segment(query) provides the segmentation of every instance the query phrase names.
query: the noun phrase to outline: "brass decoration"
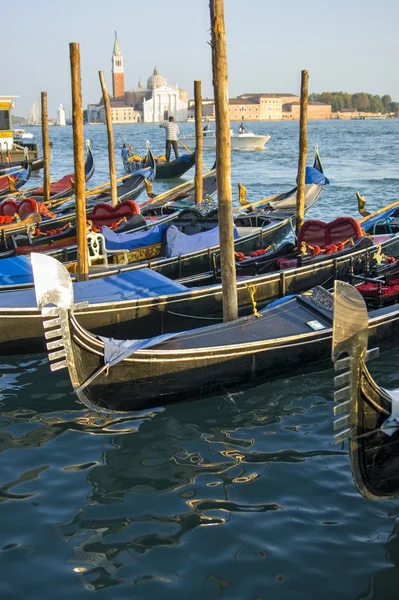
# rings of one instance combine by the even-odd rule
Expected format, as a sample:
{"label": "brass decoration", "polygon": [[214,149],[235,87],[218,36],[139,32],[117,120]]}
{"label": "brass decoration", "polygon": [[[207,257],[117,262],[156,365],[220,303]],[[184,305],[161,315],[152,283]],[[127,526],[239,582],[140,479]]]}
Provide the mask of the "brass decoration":
{"label": "brass decoration", "polygon": [[246,195],[247,191],[245,187],[245,186],[240,183],[238,183],[239,199],[240,204],[244,206],[246,206],[249,204],[250,204],[246,199]]}

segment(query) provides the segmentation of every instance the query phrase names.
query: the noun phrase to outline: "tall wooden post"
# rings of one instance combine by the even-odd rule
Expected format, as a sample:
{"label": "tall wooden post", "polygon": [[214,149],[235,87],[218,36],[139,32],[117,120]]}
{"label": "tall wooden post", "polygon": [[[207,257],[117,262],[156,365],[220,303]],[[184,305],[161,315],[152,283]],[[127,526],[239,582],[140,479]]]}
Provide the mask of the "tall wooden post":
{"label": "tall wooden post", "polygon": [[99,71],[99,75],[102,91],[105,111],[108,140],[109,173],[111,189],[111,200],[114,207],[118,203],[115,162],[114,147],[114,140],[112,124],[110,100],[107,90],[103,71]]}
{"label": "tall wooden post", "polygon": [[71,82],[72,84],[72,115],[73,137],[74,161],[75,199],[76,206],[77,238],[78,276],[79,281],[88,280],[88,250],[86,228],[86,212],[85,183],[84,158],[84,137],[81,80],[80,57],[80,47],[78,43],[74,42],[69,44],[70,48]]}
{"label": "tall wooden post", "polygon": [[202,106],[201,85],[201,81],[194,81],[194,90],[195,112],[196,149],[195,170],[195,203],[197,204],[202,201],[203,193],[203,179],[202,172],[203,150],[203,141],[202,118]]}
{"label": "tall wooden post", "polygon": [[50,147],[49,143],[48,120],[48,115],[47,92],[41,92],[41,101],[42,141],[44,164],[44,172],[43,191],[43,195],[44,201],[48,202],[50,198]]}
{"label": "tall wooden post", "polygon": [[219,213],[220,249],[223,296],[223,321],[235,320],[238,316],[238,308],[236,280],[232,201],[231,174],[231,148],[228,91],[228,72],[224,12],[224,0],[210,0],[211,39],[214,95],[215,101],[216,133],[216,159]]}
{"label": "tall wooden post", "polygon": [[308,148],[307,131],[308,90],[308,71],[304,69],[301,73],[301,89],[300,112],[300,124],[299,147],[298,173],[297,182],[297,208],[296,231],[297,236],[304,221],[305,203],[305,188],[306,164]]}

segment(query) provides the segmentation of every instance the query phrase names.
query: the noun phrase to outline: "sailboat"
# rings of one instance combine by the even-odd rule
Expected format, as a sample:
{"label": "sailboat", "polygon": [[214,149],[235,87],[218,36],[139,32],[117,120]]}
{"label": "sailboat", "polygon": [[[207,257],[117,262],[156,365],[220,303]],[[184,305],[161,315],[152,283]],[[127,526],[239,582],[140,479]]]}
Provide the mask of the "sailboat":
{"label": "sailboat", "polygon": [[29,112],[28,117],[28,125],[31,126],[40,125],[41,123],[41,117],[39,107],[38,108],[38,103],[35,101],[32,106]]}

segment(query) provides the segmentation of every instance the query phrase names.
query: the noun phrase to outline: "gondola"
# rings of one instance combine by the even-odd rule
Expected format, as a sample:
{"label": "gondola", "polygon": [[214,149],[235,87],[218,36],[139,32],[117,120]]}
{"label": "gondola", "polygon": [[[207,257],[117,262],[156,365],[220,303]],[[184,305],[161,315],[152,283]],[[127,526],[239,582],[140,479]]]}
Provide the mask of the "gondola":
{"label": "gondola", "polygon": [[351,469],[355,485],[361,494],[368,499],[391,499],[399,496],[399,389],[387,390],[379,386],[370,373],[366,365],[366,361],[377,354],[376,349],[368,351],[368,321],[367,306],[359,291],[348,284],[336,281],[335,296],[332,359],[338,374],[335,379],[335,390],[334,398],[337,403],[334,408],[334,414],[337,418],[334,423],[334,443],[341,443],[345,440],[349,441]]}
{"label": "gondola", "polygon": [[[14,254],[27,254],[33,251],[44,251],[75,244],[76,240],[76,227],[75,200],[67,200],[57,207],[57,214],[52,214],[44,205],[30,196],[18,203],[13,199],[9,199],[0,205],[0,213],[3,209],[3,205],[7,203],[7,210],[18,214],[21,206],[30,203],[32,207],[31,212],[43,214],[47,219],[33,219],[34,228],[31,223],[32,219],[15,223],[0,225],[0,256],[10,256]],[[108,189],[87,199],[87,215],[95,224],[107,224],[106,220],[95,219],[100,212],[108,212],[110,217],[109,224],[116,221],[118,216],[122,218],[127,216],[126,206],[132,205],[146,187],[146,182],[153,179],[155,172],[155,166],[140,170],[127,177],[117,185],[118,207],[107,206],[111,199],[111,195]],[[122,227],[119,231],[130,231],[132,227]],[[137,204],[135,212],[140,212]],[[46,214],[41,211],[42,207],[46,210]],[[145,220],[141,218],[142,222],[145,226]],[[116,219],[112,218],[114,213]],[[8,204],[14,207],[9,208]]]}
{"label": "gondola", "polygon": [[[50,184],[50,199],[52,200],[64,198],[73,194],[74,177],[74,173],[66,175],[56,182]],[[94,157],[93,156],[89,140],[87,140],[86,143],[87,153],[84,168],[86,182],[90,180],[94,173],[95,169]],[[44,193],[43,185],[26,191],[26,195],[34,199],[43,199]]]}
{"label": "gondola", "polygon": [[[64,266],[50,257],[38,254],[32,256],[37,304],[43,315],[52,370],[67,367],[75,390],[82,402],[97,410],[137,410],[183,400],[200,398],[226,390],[250,387],[266,379],[288,373],[294,374],[296,369],[327,361],[330,354],[332,333],[334,295],[319,286],[298,296],[284,298],[253,314],[232,321],[184,331],[168,333],[142,339],[116,339],[92,334],[80,325],[74,314],[74,296],[72,282]],[[393,304],[369,310],[370,343],[375,344],[397,336],[399,331],[399,304]],[[117,321],[119,312],[113,311],[113,316]]]}
{"label": "gondola", "polygon": [[[86,304],[76,311],[76,318],[83,327],[98,334],[114,337],[145,337],[202,326],[206,323],[218,323],[222,317],[222,287],[220,283],[216,284],[212,273],[189,277],[174,281],[153,270],[130,265],[118,267],[98,268],[89,274],[89,282],[73,283],[76,302]],[[375,257],[377,250],[370,238],[364,237],[359,239],[356,245],[334,255],[310,257],[303,257],[309,260],[302,267],[279,271],[277,263],[286,245],[271,254],[270,267],[274,262],[274,272],[248,277],[237,276],[237,295],[240,315],[251,314],[253,300],[261,309],[271,302],[289,295],[300,293],[315,285],[331,286],[336,278],[353,281],[356,274],[383,278],[388,271],[391,275],[396,266],[384,261],[378,266]],[[37,310],[33,290],[28,288],[32,277],[30,259],[23,256],[1,261],[0,266],[3,270],[0,289],[12,290],[18,282],[19,290],[0,294],[0,354],[24,353],[28,344],[30,352],[42,351],[44,347],[42,335],[40,314]],[[399,236],[393,236],[395,246],[390,247],[399,255]],[[8,273],[5,267],[10,262]]]}
{"label": "gondola", "polygon": [[[168,162],[163,158],[163,159],[155,157],[157,170],[156,171],[156,179],[162,179],[179,178],[195,165],[195,151],[189,154],[184,154],[177,158]],[[122,150],[122,158],[125,172],[129,173],[133,173],[138,169],[145,168],[147,166],[147,157],[144,158],[134,155],[129,156],[127,149],[124,154],[124,147]]]}
{"label": "gondola", "polygon": [[[217,204],[205,200],[193,209],[181,210],[170,227],[166,222],[152,228],[145,234],[136,230],[133,234],[118,234],[103,227],[101,233],[105,241],[106,248],[114,253],[109,258],[109,262],[116,264],[135,263],[142,267],[148,259],[152,261],[152,266],[165,272],[169,276],[179,278],[182,265],[187,264],[190,275],[201,273],[213,265],[217,267],[220,257]],[[235,246],[237,251],[250,252],[264,244],[277,243],[282,240],[292,227],[296,212],[296,188],[289,193],[279,195],[277,200],[266,199],[258,202],[258,207],[255,211],[252,204],[240,207],[234,221]],[[308,167],[305,200],[305,210],[309,209],[319,199],[328,180],[316,169]],[[60,255],[58,249],[51,250],[52,255],[70,264],[71,270],[76,262],[76,245],[64,249]],[[26,235],[22,237],[22,246],[13,234],[12,239],[18,244],[19,248],[10,249],[16,253],[28,253],[34,244],[26,245]],[[2,263],[1,268],[9,270],[8,264]]]}
{"label": "gondola", "polygon": [[4,175],[0,175],[0,198],[3,198],[15,192],[21,188],[29,180],[31,173],[31,168],[29,164],[26,168],[12,168],[8,170]]}
{"label": "gondola", "polygon": [[27,159],[0,163],[0,176],[2,171],[6,170],[9,168],[13,168],[17,167],[24,168],[29,164],[31,167],[31,171],[34,172],[40,170],[44,167],[44,158],[43,157],[34,159],[31,160]]}

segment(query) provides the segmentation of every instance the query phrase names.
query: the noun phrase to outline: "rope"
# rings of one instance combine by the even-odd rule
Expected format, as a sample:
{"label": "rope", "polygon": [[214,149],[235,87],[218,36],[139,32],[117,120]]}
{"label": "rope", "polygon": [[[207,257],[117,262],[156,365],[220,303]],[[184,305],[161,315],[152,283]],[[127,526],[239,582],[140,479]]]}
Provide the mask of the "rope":
{"label": "rope", "polygon": [[255,300],[255,294],[257,290],[257,286],[248,284],[245,284],[245,286],[249,292],[250,298],[252,304],[253,312],[254,316],[259,317],[261,317],[261,315],[258,311],[256,306],[257,304]]}

